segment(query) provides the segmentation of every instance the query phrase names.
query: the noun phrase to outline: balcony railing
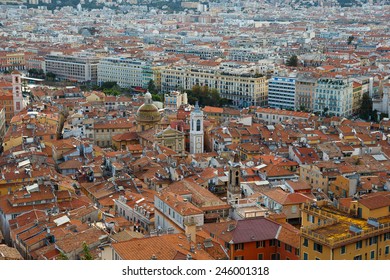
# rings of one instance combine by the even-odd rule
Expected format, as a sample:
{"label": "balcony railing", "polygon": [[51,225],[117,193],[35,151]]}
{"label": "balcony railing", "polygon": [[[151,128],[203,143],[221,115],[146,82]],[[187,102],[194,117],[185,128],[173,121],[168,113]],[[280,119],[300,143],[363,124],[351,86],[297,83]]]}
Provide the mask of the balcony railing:
{"label": "balcony railing", "polygon": [[[347,232],[349,233],[339,234],[339,236],[331,235],[326,235],[315,232],[320,229],[342,222],[342,218],[317,208],[315,208],[309,205],[303,205],[301,209],[302,211],[306,210],[315,215],[316,214],[328,218],[324,224],[320,225],[313,225],[301,228],[301,235],[304,237],[309,237],[332,248],[336,248],[356,241],[374,236],[378,236],[380,234],[390,232],[390,222],[386,223],[380,224],[376,227],[362,229],[362,231],[357,233]],[[368,226],[371,223],[367,223]]]}
{"label": "balcony railing", "polygon": [[[355,242],[359,240],[371,237],[381,235],[379,234],[390,232],[390,223],[386,223],[384,224],[380,224],[379,227],[363,230],[359,233],[349,233],[342,236],[325,236],[321,234],[316,233],[310,228],[301,228],[301,232],[302,236],[307,236],[312,238],[332,248],[336,248],[347,244]],[[319,226],[315,229],[321,228]],[[326,225],[322,227],[328,226]]]}

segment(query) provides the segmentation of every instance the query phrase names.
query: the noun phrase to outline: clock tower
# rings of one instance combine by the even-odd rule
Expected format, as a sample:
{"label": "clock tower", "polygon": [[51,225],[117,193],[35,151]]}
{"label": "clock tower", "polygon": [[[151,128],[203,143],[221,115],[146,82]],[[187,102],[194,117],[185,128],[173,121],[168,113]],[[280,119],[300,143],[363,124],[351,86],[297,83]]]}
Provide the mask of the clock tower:
{"label": "clock tower", "polygon": [[204,152],[204,140],[203,119],[203,113],[200,109],[198,103],[197,101],[194,110],[191,112],[190,117],[190,152],[191,154],[202,153]]}

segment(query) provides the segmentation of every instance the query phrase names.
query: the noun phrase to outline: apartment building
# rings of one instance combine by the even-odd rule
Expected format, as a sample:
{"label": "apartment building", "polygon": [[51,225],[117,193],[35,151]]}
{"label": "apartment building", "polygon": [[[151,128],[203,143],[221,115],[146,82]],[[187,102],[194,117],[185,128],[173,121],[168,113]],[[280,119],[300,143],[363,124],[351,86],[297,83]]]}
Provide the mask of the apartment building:
{"label": "apartment building", "polygon": [[105,82],[116,82],[119,86],[124,88],[137,87],[147,88],[148,84],[151,79],[155,80],[151,62],[131,58],[121,57],[108,57],[100,60],[98,67],[98,84],[100,85]]}
{"label": "apartment building", "polygon": [[112,147],[112,137],[116,135],[131,131],[129,130],[134,127],[134,123],[130,120],[125,118],[118,118],[110,121],[105,120],[101,121],[96,121],[93,126],[93,134],[94,144],[100,147]]}
{"label": "apartment building", "polygon": [[158,230],[164,230],[170,232],[180,233],[185,231],[187,225],[194,224],[197,226],[202,226],[204,223],[204,214],[201,210],[186,199],[179,195],[169,192],[163,192],[155,195],[154,203],[155,211],[155,228]]}
{"label": "apartment building", "polygon": [[314,107],[314,111],[323,114],[327,114],[337,116],[349,116],[352,114],[353,96],[353,87],[352,83],[349,79],[343,78],[321,78],[317,81],[317,85],[315,89]]}
{"label": "apartment building", "polygon": [[311,115],[310,113],[300,112],[285,110],[266,108],[256,108],[255,117],[259,120],[265,121],[268,124],[276,124],[290,119],[295,120],[307,121],[310,117]]}
{"label": "apartment building", "polygon": [[45,74],[50,72],[55,74],[57,79],[62,80],[67,80],[79,82],[90,82],[96,85],[97,81],[97,73],[98,65],[100,58],[92,54],[82,53],[78,53],[71,55],[65,55],[61,53],[53,53],[45,57]]}
{"label": "apartment building", "polygon": [[379,260],[386,260],[390,259],[390,232],[389,215],[390,199],[388,195],[376,194],[371,194],[358,200],[352,200],[349,205],[342,210],[327,205],[319,206],[304,205],[301,210],[302,219],[301,238],[301,259],[306,260]]}
{"label": "apartment building", "polygon": [[164,97],[164,108],[166,109],[175,110],[179,109],[181,105],[187,105],[188,103],[187,93],[185,92],[182,93],[178,91],[173,91],[168,94],[165,94]]}
{"label": "apartment building", "polygon": [[305,76],[301,75],[303,76],[298,76],[295,83],[295,109],[298,110],[305,110],[312,111],[313,109],[314,96],[317,79],[307,76]]}
{"label": "apartment building", "polygon": [[23,52],[8,52],[0,51],[0,72],[6,71],[10,71],[16,69],[22,70],[25,69],[25,63],[26,65],[25,58],[25,53]]}
{"label": "apartment building", "polygon": [[161,72],[161,86],[162,92],[167,92],[178,89],[191,90],[193,86],[197,85],[202,86],[206,86],[211,89],[215,89],[220,93],[221,97],[231,100],[233,106],[241,107],[256,106],[262,106],[266,105],[268,97],[268,82],[266,77],[260,76],[249,72],[217,69],[213,68],[204,69],[192,67],[175,67],[168,69],[163,69]]}
{"label": "apartment building", "polygon": [[268,106],[272,108],[283,109],[289,109],[291,110],[295,108],[295,78],[291,77],[281,77],[275,76],[270,79],[268,86]]}

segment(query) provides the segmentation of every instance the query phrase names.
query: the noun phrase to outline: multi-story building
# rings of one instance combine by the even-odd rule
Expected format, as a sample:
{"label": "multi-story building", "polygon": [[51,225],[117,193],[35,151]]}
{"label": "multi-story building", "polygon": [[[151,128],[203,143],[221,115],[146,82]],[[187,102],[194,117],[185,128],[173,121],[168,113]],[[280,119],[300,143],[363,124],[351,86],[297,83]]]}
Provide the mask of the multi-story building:
{"label": "multi-story building", "polygon": [[95,56],[91,54],[83,53],[79,53],[72,55],[65,55],[61,53],[50,54],[45,57],[45,74],[50,72],[55,74],[57,79],[62,80],[67,80],[79,82],[90,82],[96,85],[97,81],[97,73],[98,65],[100,58]]}
{"label": "multi-story building", "polygon": [[178,91],[173,91],[168,94],[165,94],[164,97],[164,108],[166,109],[177,110],[181,105],[185,105],[189,103],[188,102],[187,93],[185,92],[182,93]]}
{"label": "multi-story building", "polygon": [[94,144],[101,147],[111,147],[112,143],[112,137],[118,134],[123,134],[121,133],[129,132],[132,127],[136,126],[132,122],[125,118],[116,118],[118,119],[107,121],[108,120],[103,121],[99,121],[95,122],[93,126],[93,130]]}
{"label": "multi-story building", "polygon": [[365,260],[369,259],[386,260],[390,259],[390,233],[389,214],[390,200],[387,195],[377,194],[372,194],[356,201],[351,201],[350,205],[342,211],[333,207],[325,205],[321,206],[318,205],[314,206],[306,205],[302,207],[301,212],[302,217],[301,238],[301,259],[306,260]]}
{"label": "multi-story building", "polygon": [[295,107],[295,85],[296,81],[294,77],[281,77],[275,76],[270,79],[268,86],[268,106],[272,108],[293,110]]}
{"label": "multi-story building", "polygon": [[295,109],[298,110],[305,110],[312,111],[313,109],[313,101],[316,84],[317,79],[310,77],[302,75],[297,77],[295,84]]}
{"label": "multi-story building", "polygon": [[357,114],[359,112],[361,105],[363,93],[362,88],[362,84],[355,82],[353,82],[353,101],[352,110],[353,114]]}
{"label": "multi-story building", "polygon": [[233,106],[241,107],[256,106],[263,106],[267,104],[268,86],[268,82],[266,77],[242,71],[242,72],[224,69],[224,70],[212,68],[203,69],[194,67],[175,67],[168,69],[163,69],[161,72],[161,88],[162,92],[167,92],[180,89],[187,90],[191,90],[195,85],[206,86],[211,89],[215,89],[220,93],[221,97],[231,100]]}
{"label": "multi-story building", "polygon": [[156,230],[171,231],[176,233],[185,231],[187,225],[191,225],[202,226],[204,223],[204,214],[201,210],[186,199],[176,194],[169,192],[163,192],[155,195],[154,205],[155,209],[155,226]]}
{"label": "multi-story building", "polygon": [[22,70],[25,69],[25,53],[3,52],[4,51],[0,52],[0,71],[10,71],[16,69]]}
{"label": "multi-story building", "polygon": [[199,57],[202,59],[208,60],[213,58],[216,57],[221,57],[223,54],[223,50],[219,48],[215,48],[201,47],[192,46],[191,48],[169,48],[165,49],[165,52],[170,53],[185,54],[194,55]]}
{"label": "multi-story building", "polygon": [[154,229],[154,191],[148,190],[142,194],[134,193],[128,193],[124,195],[119,196],[119,198],[114,200],[116,214],[123,217],[129,221],[132,221],[136,227],[136,231],[141,231],[147,233]]}
{"label": "multi-story building", "polygon": [[311,114],[309,113],[292,111],[267,108],[257,108],[255,114],[256,118],[259,120],[265,121],[269,124],[276,124],[285,121],[289,119],[306,121],[310,118]]}
{"label": "multi-story building", "polygon": [[201,228],[206,232],[220,244],[228,254],[231,260],[295,260],[299,259],[299,231],[291,225],[284,222],[280,223],[265,217],[258,217],[243,220],[206,224]]}
{"label": "multi-story building", "polygon": [[377,111],[382,113],[387,114],[390,112],[390,82],[383,85],[383,94],[380,98],[379,96],[373,99],[373,110],[377,110]]}
{"label": "multi-story building", "polygon": [[131,58],[121,57],[108,57],[100,60],[98,67],[98,84],[100,85],[105,82],[116,82],[119,86],[124,88],[137,87],[147,88],[148,84],[150,80],[155,80],[151,62]]}
{"label": "multi-story building", "polygon": [[12,92],[12,91],[0,89],[0,107],[4,108],[5,120],[6,126],[8,126],[9,125],[11,120],[14,115],[13,95]]}
{"label": "multi-story building", "polygon": [[349,116],[352,114],[353,96],[353,88],[352,83],[349,79],[341,78],[321,78],[317,81],[317,85],[315,90],[314,105],[314,112],[318,112],[322,114],[325,114],[337,116]]}

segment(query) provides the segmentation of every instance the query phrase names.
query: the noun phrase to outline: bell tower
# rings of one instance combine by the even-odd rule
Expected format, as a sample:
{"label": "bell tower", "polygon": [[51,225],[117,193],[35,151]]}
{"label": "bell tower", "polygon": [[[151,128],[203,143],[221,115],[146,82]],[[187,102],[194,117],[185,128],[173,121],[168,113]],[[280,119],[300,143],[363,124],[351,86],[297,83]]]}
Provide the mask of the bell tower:
{"label": "bell tower", "polygon": [[23,100],[22,89],[21,74],[19,71],[15,70],[11,73],[12,79],[12,85],[13,99],[14,111],[14,115],[18,114],[24,107]]}
{"label": "bell tower", "polygon": [[236,203],[238,199],[242,198],[241,197],[241,189],[240,184],[241,178],[240,165],[239,158],[238,154],[235,154],[233,162],[229,161],[229,177],[227,193],[227,199],[228,203]]}
{"label": "bell tower", "polygon": [[203,111],[201,111],[199,107],[198,102],[196,102],[194,110],[191,112],[190,117],[190,153],[193,154],[199,153],[203,153],[204,149],[204,140],[203,119]]}

